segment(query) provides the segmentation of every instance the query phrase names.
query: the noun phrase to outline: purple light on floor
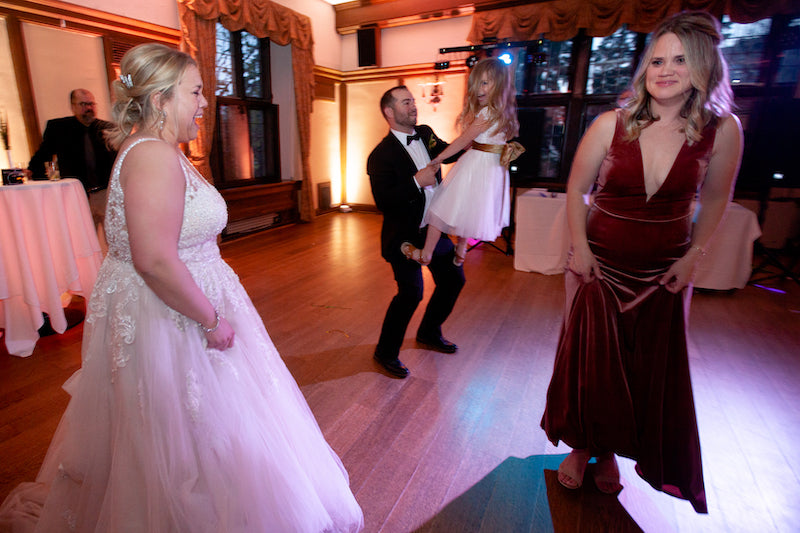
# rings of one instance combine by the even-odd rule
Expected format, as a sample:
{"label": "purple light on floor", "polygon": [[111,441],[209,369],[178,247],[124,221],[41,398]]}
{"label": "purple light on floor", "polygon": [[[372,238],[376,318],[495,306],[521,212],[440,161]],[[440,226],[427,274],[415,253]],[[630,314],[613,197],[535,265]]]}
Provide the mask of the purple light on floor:
{"label": "purple light on floor", "polygon": [[786,294],[786,291],[779,289],[768,287],[762,285],[756,284],[754,284],[754,286],[771,292],[782,294]]}

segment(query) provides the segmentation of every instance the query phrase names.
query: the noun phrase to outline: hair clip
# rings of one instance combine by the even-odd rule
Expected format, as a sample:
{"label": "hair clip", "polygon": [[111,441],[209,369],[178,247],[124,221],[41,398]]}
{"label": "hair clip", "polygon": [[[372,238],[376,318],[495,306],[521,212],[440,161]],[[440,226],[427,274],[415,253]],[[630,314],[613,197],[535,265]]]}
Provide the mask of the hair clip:
{"label": "hair clip", "polygon": [[122,74],[119,78],[121,83],[128,89],[132,89],[134,85],[133,84],[132,78],[130,74]]}

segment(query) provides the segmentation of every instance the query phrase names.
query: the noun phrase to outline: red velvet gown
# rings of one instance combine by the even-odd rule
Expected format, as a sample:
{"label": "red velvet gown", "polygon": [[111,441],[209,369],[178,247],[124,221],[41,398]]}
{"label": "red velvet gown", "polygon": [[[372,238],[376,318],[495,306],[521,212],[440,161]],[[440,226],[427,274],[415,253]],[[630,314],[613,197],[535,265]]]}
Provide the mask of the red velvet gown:
{"label": "red velvet gown", "polygon": [[697,512],[707,513],[698,433],[688,363],[686,332],[691,286],[676,294],[669,293],[658,281],[674,261],[683,256],[690,245],[693,212],[692,201],[706,174],[716,130],[707,126],[699,143],[683,145],[662,187],[648,200],[644,186],[642,157],[639,141],[625,142],[619,113],[613,142],[600,168],[595,200],[587,215],[587,234],[590,247],[597,259],[605,279],[584,283],[573,272],[566,272],[567,305],[542,425],[553,444],[561,440],[573,448],[612,452],[636,460],[638,473],[656,489],[689,500]]}

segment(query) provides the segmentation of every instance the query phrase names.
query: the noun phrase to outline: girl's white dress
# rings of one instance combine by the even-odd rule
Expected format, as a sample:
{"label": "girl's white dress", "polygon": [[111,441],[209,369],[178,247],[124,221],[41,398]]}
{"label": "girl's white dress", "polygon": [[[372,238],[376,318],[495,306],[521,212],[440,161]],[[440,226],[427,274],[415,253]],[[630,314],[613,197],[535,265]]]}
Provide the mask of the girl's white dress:
{"label": "girl's white dress", "polygon": [[119,171],[129,149],[121,153],[113,169],[105,221],[109,248],[88,305],[82,348],[82,367],[64,386],[72,397],[51,444],[36,483],[23,483],[10,494],[0,510],[0,524],[23,524],[42,532],[275,532],[359,531],[363,526],[363,515],[350,489],[345,468],[325,440],[303,396],[272,343],[260,317],[234,272],[221,258],[216,238],[227,222],[226,202],[182,156],[181,162],[186,179],[185,206],[178,253],[199,286],[236,332],[234,346],[225,352],[206,348],[204,336],[196,323],[164,304],[143,281],[132,264]]}
{"label": "girl's white dress", "polygon": [[[508,170],[500,164],[500,154],[468,149],[451,168],[443,182],[437,188],[423,221],[423,225],[431,224],[447,234],[486,241],[494,241],[509,224],[510,217],[509,178]],[[486,144],[503,145],[507,140],[504,133],[493,132],[493,125],[476,137],[475,142]],[[488,107],[483,107],[476,117],[488,119]]]}

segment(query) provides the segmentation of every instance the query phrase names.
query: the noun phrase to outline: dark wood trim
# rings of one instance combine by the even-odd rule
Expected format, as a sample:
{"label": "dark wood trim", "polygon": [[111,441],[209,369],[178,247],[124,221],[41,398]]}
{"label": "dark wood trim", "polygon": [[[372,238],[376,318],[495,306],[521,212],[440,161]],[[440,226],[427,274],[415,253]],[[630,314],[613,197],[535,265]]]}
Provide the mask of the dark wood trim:
{"label": "dark wood trim", "polygon": [[324,100],[334,102],[336,101],[336,83],[326,78],[315,75],[314,88],[314,100]]}
{"label": "dark wood trim", "polygon": [[314,69],[313,71],[315,78],[315,84],[317,80],[330,83],[339,83],[344,81],[344,72],[340,70],[322,66],[320,65],[314,65]]}
{"label": "dark wood trim", "polygon": [[344,82],[339,85],[339,95],[340,99],[339,112],[339,131],[340,141],[339,145],[341,190],[340,204],[345,204],[347,201],[347,142],[348,135],[347,134],[348,128],[347,113],[348,109],[347,86]]}
{"label": "dark wood trim", "polygon": [[180,30],[101,11],[54,0],[0,0],[0,14],[17,16],[21,21],[55,26],[64,29],[104,35],[123,40],[133,40],[137,42],[157,41],[175,45],[179,44],[181,37]]}
{"label": "dark wood trim", "polygon": [[343,34],[353,33],[360,28],[372,26],[380,28],[391,27],[471,15],[475,10],[473,4],[482,2],[474,2],[470,3],[451,0],[409,0],[397,1],[392,0],[380,2],[368,2],[354,1],[334,6],[336,13],[336,28],[338,33]]}
{"label": "dark wood trim", "polygon": [[590,60],[592,38],[586,35],[585,30],[580,30],[578,35],[573,40],[573,52],[571,68],[573,74],[570,80],[570,101],[567,107],[564,145],[562,150],[561,167],[560,173],[564,182],[569,174],[570,168],[581,137],[582,137],[581,124],[583,117]]}
{"label": "dark wood trim", "polygon": [[354,1],[334,6],[336,13],[336,29],[341,34],[353,33],[360,28],[371,27],[385,28],[472,15],[476,12],[544,2],[550,0],[474,0],[470,2],[461,0],[383,0],[370,2]]}
{"label": "dark wood trim", "polygon": [[19,95],[23,119],[27,136],[27,140],[30,153],[34,153],[41,140],[41,132],[32,94],[32,83],[28,61],[25,52],[26,48],[23,34],[21,30],[21,20],[14,14],[10,14],[5,17],[15,77]]}
{"label": "dark wood trim", "polygon": [[114,64],[112,39],[105,35],[101,37],[102,41],[104,55],[106,66],[107,77],[109,86],[117,76]]}
{"label": "dark wood trim", "polygon": [[[275,226],[299,221],[298,195],[301,188],[301,181],[284,181],[279,183],[269,184],[262,184],[223,189],[219,190],[228,205],[228,222],[229,226],[238,222],[255,219],[273,214],[279,215],[279,220]],[[228,236],[227,229],[224,236]]]}
{"label": "dark wood trim", "polygon": [[233,202],[240,202],[236,211],[229,213],[229,220],[234,221],[274,211],[279,211],[298,206],[295,196],[300,189],[301,181],[284,181],[279,183],[245,186],[220,190],[221,194],[229,205]]}
{"label": "dark wood trim", "polygon": [[401,79],[408,77],[438,75],[467,74],[469,70],[466,66],[464,60],[450,61],[450,68],[444,71],[434,69],[434,62],[428,63],[388,67],[370,68],[352,71],[343,71],[315,65],[314,70],[315,77],[342,83],[370,82]]}

